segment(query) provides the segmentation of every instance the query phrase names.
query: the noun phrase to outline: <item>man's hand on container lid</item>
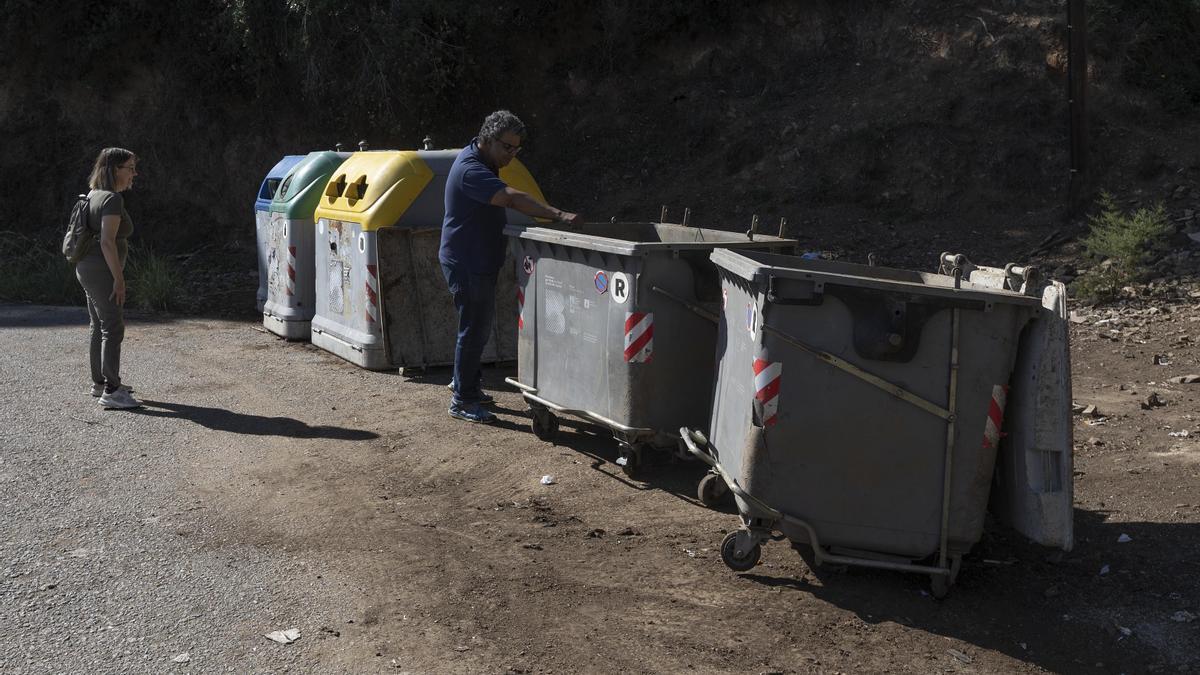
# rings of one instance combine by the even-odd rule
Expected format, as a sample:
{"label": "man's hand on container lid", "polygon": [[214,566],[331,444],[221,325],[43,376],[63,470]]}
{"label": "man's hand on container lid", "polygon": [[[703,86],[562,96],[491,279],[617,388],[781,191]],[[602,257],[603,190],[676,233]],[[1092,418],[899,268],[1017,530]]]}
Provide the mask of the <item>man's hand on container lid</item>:
{"label": "man's hand on container lid", "polygon": [[583,222],[582,215],[580,214],[563,211],[560,211],[559,220],[564,223],[570,225],[581,225]]}

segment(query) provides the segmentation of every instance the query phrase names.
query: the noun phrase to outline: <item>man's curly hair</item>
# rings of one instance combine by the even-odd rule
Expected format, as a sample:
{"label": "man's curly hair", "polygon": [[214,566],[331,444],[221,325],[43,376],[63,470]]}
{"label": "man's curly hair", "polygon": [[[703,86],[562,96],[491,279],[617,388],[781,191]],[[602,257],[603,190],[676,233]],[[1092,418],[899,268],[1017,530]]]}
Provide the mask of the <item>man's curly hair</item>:
{"label": "man's curly hair", "polygon": [[488,142],[499,139],[505,132],[511,132],[523,138],[525,134],[525,126],[519,118],[508,110],[499,110],[489,114],[485,119],[478,134],[480,142]]}

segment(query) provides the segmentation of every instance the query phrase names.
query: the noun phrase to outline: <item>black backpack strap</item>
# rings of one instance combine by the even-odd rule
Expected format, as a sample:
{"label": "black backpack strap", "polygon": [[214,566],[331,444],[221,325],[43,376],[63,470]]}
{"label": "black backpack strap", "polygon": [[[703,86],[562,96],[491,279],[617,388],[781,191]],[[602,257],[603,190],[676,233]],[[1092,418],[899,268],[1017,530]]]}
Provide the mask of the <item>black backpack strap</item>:
{"label": "black backpack strap", "polygon": [[90,198],[94,190],[89,190],[89,192],[84,194],[79,194],[77,203],[86,202],[83,208],[86,209],[84,217],[85,227],[88,231],[99,233],[100,227],[92,228],[91,221],[92,212],[90,207],[91,203]]}

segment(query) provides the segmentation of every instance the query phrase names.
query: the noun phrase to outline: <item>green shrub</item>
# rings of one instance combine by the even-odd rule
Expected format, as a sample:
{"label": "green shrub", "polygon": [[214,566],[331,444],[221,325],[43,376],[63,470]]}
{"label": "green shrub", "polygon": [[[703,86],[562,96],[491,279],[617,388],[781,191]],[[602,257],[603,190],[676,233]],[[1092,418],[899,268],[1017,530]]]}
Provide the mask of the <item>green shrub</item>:
{"label": "green shrub", "polygon": [[127,270],[128,303],[141,309],[153,311],[171,311],[180,308],[182,278],[178,270],[165,257],[157,255],[150,247],[141,247],[131,250]]}
{"label": "green shrub", "polygon": [[[6,273],[0,276],[0,301],[64,305],[85,305],[86,297],[75,275],[74,267],[63,258],[57,242],[31,237],[17,232],[0,231],[0,262]],[[158,255],[148,248],[135,247],[131,251],[126,270],[128,295],[127,305],[150,311],[170,311],[180,308],[182,275],[166,258]]]}
{"label": "green shrub", "polygon": [[74,268],[62,256],[59,243],[32,237],[14,231],[0,231],[0,263],[5,271],[0,276],[0,300],[11,302],[28,302],[46,304],[82,305],[85,301],[84,293],[74,274]]}
{"label": "green shrub", "polygon": [[1076,296],[1081,299],[1099,301],[1113,298],[1124,285],[1143,279],[1151,262],[1165,251],[1169,236],[1174,232],[1161,203],[1152,209],[1142,208],[1130,214],[1122,212],[1111,195],[1106,192],[1101,194],[1098,213],[1089,217],[1090,232],[1082,241],[1088,255],[1099,260],[1100,264],[1078,279],[1074,285]]}

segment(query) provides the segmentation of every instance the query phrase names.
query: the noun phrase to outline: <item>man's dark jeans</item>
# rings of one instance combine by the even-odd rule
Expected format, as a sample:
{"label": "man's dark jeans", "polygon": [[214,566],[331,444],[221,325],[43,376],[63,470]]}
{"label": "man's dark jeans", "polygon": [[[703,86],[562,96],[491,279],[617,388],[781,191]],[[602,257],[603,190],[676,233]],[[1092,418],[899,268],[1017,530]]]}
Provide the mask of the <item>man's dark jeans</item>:
{"label": "man's dark jeans", "polygon": [[484,348],[492,331],[495,317],[495,292],[498,274],[483,275],[471,274],[465,266],[451,266],[442,264],[442,270],[457,309],[459,321],[455,355],[452,405],[478,404],[482,395],[480,384],[482,374],[480,362]]}

